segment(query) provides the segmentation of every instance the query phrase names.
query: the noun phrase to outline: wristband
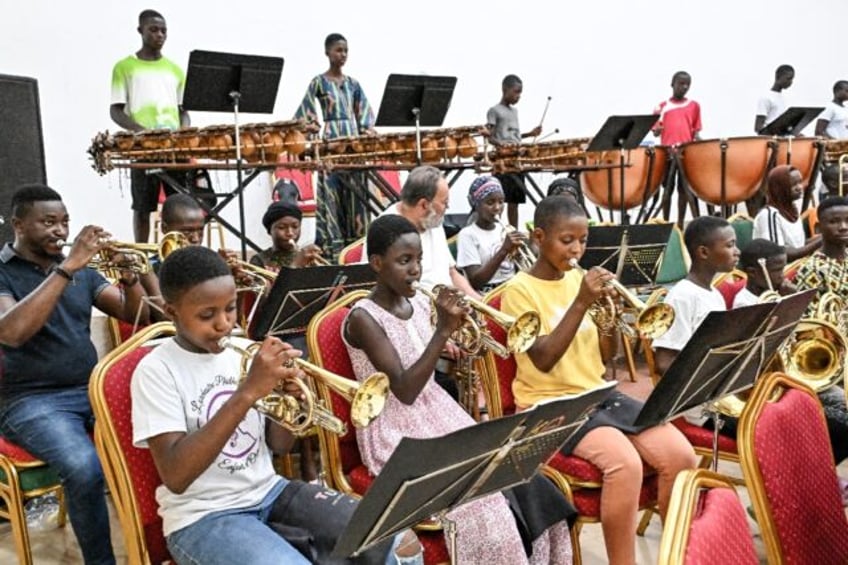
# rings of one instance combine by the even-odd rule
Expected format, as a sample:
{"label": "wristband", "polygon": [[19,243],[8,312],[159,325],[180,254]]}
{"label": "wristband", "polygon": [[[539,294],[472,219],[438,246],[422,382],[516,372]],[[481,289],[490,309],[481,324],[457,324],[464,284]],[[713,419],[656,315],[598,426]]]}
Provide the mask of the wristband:
{"label": "wristband", "polygon": [[71,282],[75,281],[73,275],[63,268],[57,265],[53,268],[52,272],[57,274]]}

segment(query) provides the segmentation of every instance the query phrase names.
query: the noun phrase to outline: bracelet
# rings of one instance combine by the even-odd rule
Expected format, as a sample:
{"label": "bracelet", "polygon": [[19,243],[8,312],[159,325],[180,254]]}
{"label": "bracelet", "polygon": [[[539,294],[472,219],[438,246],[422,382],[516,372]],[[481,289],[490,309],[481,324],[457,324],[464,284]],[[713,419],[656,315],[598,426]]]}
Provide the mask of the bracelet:
{"label": "bracelet", "polygon": [[63,268],[57,265],[53,269],[52,271],[57,274],[71,282],[75,281],[73,275]]}

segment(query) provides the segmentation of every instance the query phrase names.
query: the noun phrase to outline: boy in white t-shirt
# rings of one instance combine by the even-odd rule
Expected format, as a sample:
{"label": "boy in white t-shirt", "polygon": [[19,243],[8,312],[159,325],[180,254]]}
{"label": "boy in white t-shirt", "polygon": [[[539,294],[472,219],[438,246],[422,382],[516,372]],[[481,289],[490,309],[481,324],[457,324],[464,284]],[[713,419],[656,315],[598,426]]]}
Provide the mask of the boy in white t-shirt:
{"label": "boy in white t-shirt", "polygon": [[815,135],[832,139],[843,139],[848,138],[848,109],[844,108],[844,103],[848,98],[848,81],[844,80],[838,80],[833,87],[833,100],[828,103],[816,122]]}
{"label": "boy in white t-shirt", "polygon": [[659,375],[663,375],[709,312],[726,310],[725,302],[720,292],[712,286],[712,280],[718,272],[730,272],[735,266],[739,256],[735,232],[730,224],[724,219],[710,216],[701,216],[691,221],[684,233],[684,241],[692,261],[688,276],[674,285],[666,297],[665,302],[671,305],[675,312],[674,322],[668,332],[653,341],[656,370]]}
{"label": "boy in white t-shirt", "polygon": [[762,129],[777,118],[785,111],[787,106],[784,96],[783,91],[791,86],[795,76],[795,72],[792,66],[784,64],[779,66],[776,70],[774,83],[769,92],[758,100],[755,121],[755,133],[759,134]]}
{"label": "boy in white t-shirt", "polygon": [[[295,439],[289,431],[267,420],[253,406],[284,381],[287,393],[299,395],[293,380],[302,376],[291,360],[302,353],[272,336],[264,339],[245,376],[241,373],[242,353],[223,346],[221,340],[228,337],[236,322],[236,287],[229,267],[216,251],[194,246],[175,251],[162,263],[160,283],[166,311],[176,324],[176,336],[157,347],[139,363],[131,384],[134,445],[149,448],[162,482],[155,492],[169,550],[176,563],[230,564],[235,563],[264,564],[325,562],[356,507],[356,499],[321,487],[277,476],[272,465],[271,452],[286,453]],[[380,544],[363,560],[369,563],[422,563],[420,547],[411,532],[405,532],[391,542]],[[245,349],[251,342],[236,338],[233,345]]]}
{"label": "boy in white t-shirt", "polygon": [[463,269],[467,278],[476,291],[485,292],[510,279],[517,270],[516,265],[512,258],[527,241],[526,235],[514,230],[505,233],[506,228],[498,220],[504,208],[504,192],[498,179],[491,176],[480,176],[471,183],[468,198],[472,211],[476,211],[476,222],[465,227],[459,232],[457,244],[457,268]]}

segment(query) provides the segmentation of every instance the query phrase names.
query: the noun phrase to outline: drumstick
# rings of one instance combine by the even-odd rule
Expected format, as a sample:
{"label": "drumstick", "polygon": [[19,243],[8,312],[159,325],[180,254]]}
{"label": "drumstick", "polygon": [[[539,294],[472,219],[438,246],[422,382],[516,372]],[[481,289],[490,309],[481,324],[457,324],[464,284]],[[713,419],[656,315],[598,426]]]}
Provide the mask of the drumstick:
{"label": "drumstick", "polygon": [[540,127],[542,125],[549,107],[551,100],[552,96],[548,96],[546,102],[539,124]]}
{"label": "drumstick", "polygon": [[[551,100],[552,96],[548,96],[546,102],[541,118],[539,123],[539,127],[540,129],[542,125],[549,107]],[[537,138],[535,136],[532,142],[535,143],[537,142]]]}
{"label": "drumstick", "polygon": [[551,132],[545,135],[540,137],[536,140],[533,141],[535,142],[537,141],[540,142],[549,137],[556,134],[560,131],[557,127],[556,129],[555,129]]}

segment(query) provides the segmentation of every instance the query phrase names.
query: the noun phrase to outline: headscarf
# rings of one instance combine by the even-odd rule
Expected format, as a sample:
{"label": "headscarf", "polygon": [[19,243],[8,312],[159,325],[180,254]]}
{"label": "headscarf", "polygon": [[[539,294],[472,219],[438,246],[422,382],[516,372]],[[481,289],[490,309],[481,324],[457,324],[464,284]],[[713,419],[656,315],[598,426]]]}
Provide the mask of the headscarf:
{"label": "headscarf", "polygon": [[492,176],[484,175],[476,178],[471,184],[469,190],[468,201],[473,211],[483,201],[489,196],[493,194],[505,195],[503,189],[499,180]]}
{"label": "headscarf", "polygon": [[794,223],[799,219],[799,213],[791,194],[792,181],[791,178],[791,173],[797,169],[789,165],[782,165],[774,167],[768,174],[767,179],[767,190],[766,199],[768,204],[774,208],[787,220]]}
{"label": "headscarf", "polygon": [[284,217],[293,217],[300,221],[302,218],[302,213],[297,206],[286,201],[281,200],[272,203],[262,217],[262,224],[270,234],[271,227],[276,221]]}

